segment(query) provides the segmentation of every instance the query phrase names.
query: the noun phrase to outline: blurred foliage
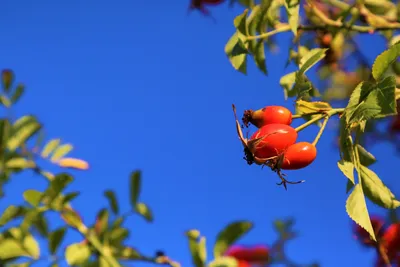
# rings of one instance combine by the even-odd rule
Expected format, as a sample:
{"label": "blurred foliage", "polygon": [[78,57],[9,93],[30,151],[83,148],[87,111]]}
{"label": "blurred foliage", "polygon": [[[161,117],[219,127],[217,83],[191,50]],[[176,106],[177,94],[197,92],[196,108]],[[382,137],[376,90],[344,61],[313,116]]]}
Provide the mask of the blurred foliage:
{"label": "blurred foliage", "polygon": [[[340,116],[338,131],[339,168],[347,179],[347,190],[350,194],[346,203],[346,212],[368,235],[371,240],[379,244],[379,237],[370,218],[366,205],[366,197],[377,205],[390,210],[389,217],[393,224],[398,223],[396,209],[400,204],[391,191],[370,167],[378,160],[367,150],[370,140],[387,140],[399,147],[400,120],[397,103],[400,96],[399,84],[400,80],[400,45],[397,33],[400,28],[399,3],[391,1],[362,0],[354,1],[322,0],[309,0],[302,2],[298,0],[230,0],[229,5],[241,5],[245,10],[234,19],[234,30],[225,47],[225,52],[232,66],[241,73],[246,74],[249,57],[263,74],[268,75],[267,52],[274,51],[277,46],[275,35],[287,32],[293,37],[287,55],[287,66],[295,66],[296,70],[282,76],[280,82],[285,98],[296,102],[296,116],[307,121],[297,131],[336,115]],[[84,171],[90,168],[89,163],[82,159],[71,157],[73,146],[58,138],[48,139],[44,134],[44,126],[36,116],[29,114],[14,119],[12,109],[24,94],[25,86],[17,82],[12,70],[6,69],[1,72],[1,85],[0,102],[7,115],[0,119],[0,200],[7,196],[4,187],[16,173],[31,172],[49,182],[44,191],[28,188],[23,193],[24,203],[20,205],[10,205],[0,214],[0,266],[14,266],[27,267],[40,260],[53,267],[65,262],[70,266],[85,266],[118,267],[137,261],[174,266],[181,265],[161,251],[157,251],[152,255],[144,255],[133,245],[127,242],[130,232],[125,223],[127,215],[136,214],[148,222],[153,222],[154,216],[149,206],[141,200],[142,177],[140,170],[132,171],[129,180],[130,201],[131,207],[129,211],[121,213],[116,193],[106,189],[103,196],[109,201],[109,207],[98,210],[94,225],[86,225],[71,202],[79,196],[79,192],[64,193],[74,179],[67,171],[73,169]],[[279,238],[273,243],[251,248],[237,246],[242,237],[253,228],[253,223],[248,221],[233,221],[217,234],[212,256],[208,255],[206,238],[198,230],[193,229],[186,232],[194,266],[227,267],[258,265],[271,266],[276,264],[294,267],[317,267],[318,263],[300,264],[291,261],[285,251],[286,243],[298,236],[293,229],[294,219],[274,221],[274,226]],[[357,37],[361,33],[386,39],[387,48],[370,64],[360,49]],[[78,243],[70,244],[63,250],[59,247],[71,229],[78,231],[83,239]],[[225,1],[192,0],[190,8],[205,11],[204,5],[221,4]],[[50,229],[48,212],[56,213],[64,224],[56,229]],[[56,174],[44,168],[44,160],[60,169]],[[386,252],[378,251],[385,267],[390,265],[391,258],[385,259]],[[39,246],[39,240],[47,240],[47,251]],[[322,127],[316,139],[320,137],[325,124],[318,124]],[[342,108],[332,108],[335,103],[342,104]]]}

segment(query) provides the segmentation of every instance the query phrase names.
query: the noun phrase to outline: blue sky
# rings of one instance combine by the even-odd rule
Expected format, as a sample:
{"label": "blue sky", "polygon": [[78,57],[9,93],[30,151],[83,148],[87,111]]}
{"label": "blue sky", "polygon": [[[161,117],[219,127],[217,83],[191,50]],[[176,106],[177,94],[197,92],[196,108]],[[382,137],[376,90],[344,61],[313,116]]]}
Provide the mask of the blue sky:
{"label": "blue sky", "polygon": [[[316,260],[324,267],[349,266],[372,266],[373,252],[364,250],[353,239],[344,205],[347,197],[345,193],[346,179],[337,168],[338,152],[333,144],[336,133],[331,123],[318,145],[318,158],[311,166],[303,170],[287,172],[293,180],[306,179],[306,183],[289,187],[288,191],[275,185],[279,178],[267,170],[247,165],[242,158],[242,148],[235,132],[231,104],[235,103],[239,111],[261,108],[266,105],[284,105],[293,110],[293,101],[284,101],[282,90],[279,86],[279,78],[294,68],[284,69],[290,33],[279,35],[280,54],[267,54],[269,76],[265,77],[249,61],[249,75],[245,76],[235,71],[230,65],[224,53],[224,45],[233,32],[233,18],[242,11],[239,7],[229,9],[227,4],[210,10],[217,20],[217,24],[196,12],[187,15],[188,1],[49,1],[15,1],[7,0],[2,2],[0,55],[2,68],[11,68],[17,73],[17,80],[27,84],[27,93],[16,107],[16,115],[34,113],[45,123],[48,138],[60,137],[76,146],[72,156],[83,158],[90,162],[92,168],[86,172],[74,172],[76,179],[68,191],[80,190],[82,195],[72,203],[81,211],[86,224],[92,224],[98,210],[107,205],[102,190],[111,188],[117,192],[122,212],[129,210],[128,176],[133,169],[143,170],[143,189],[141,197],[153,210],[156,222],[148,224],[138,217],[131,217],[127,224],[132,232],[128,243],[149,254],[161,248],[184,266],[191,266],[187,241],[183,234],[186,229],[197,228],[206,236],[210,253],[217,232],[232,220],[247,219],[255,222],[255,229],[241,241],[245,244],[271,243],[277,238],[272,226],[272,220],[292,216],[297,219],[296,228],[301,235],[288,246],[288,255],[298,262],[306,263]],[[390,144],[381,143],[370,150],[380,160],[373,168],[399,195],[398,184],[391,168],[399,160]],[[16,177],[6,188],[7,198],[0,200],[0,211],[10,204],[22,203],[22,192],[27,189],[45,189],[46,183],[41,178],[27,174]],[[371,60],[384,49],[383,42],[370,40],[365,35],[362,40],[362,48]],[[299,134],[299,140],[312,141],[317,131],[315,126]],[[79,235],[72,232],[62,245],[80,240]],[[383,210],[370,205],[371,213],[385,214]],[[51,227],[59,225],[60,221],[53,216]],[[50,170],[59,171],[56,167],[47,166]],[[38,266],[49,266],[43,260]]]}

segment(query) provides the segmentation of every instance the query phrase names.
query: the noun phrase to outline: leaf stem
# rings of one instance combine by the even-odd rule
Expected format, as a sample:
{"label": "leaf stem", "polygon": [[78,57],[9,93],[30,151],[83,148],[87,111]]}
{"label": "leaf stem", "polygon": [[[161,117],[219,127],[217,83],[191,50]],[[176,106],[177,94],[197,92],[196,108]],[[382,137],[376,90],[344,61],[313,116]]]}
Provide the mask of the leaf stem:
{"label": "leaf stem", "polygon": [[313,114],[321,114],[317,116],[316,116],[310,120],[301,125],[296,128],[295,127],[296,132],[300,132],[302,130],[306,128],[312,124],[320,120],[326,116],[330,117],[337,114],[342,113],[344,110],[344,108],[336,108],[329,111],[323,112],[315,112],[306,114],[302,114],[301,116],[305,116]]}
{"label": "leaf stem", "polygon": [[[400,24],[390,24],[386,26],[382,27],[365,26],[357,25],[349,25],[349,24],[336,21],[334,24],[324,25],[299,25],[297,29],[305,31],[324,31],[329,28],[344,29],[351,31],[357,32],[361,34],[369,34],[373,32],[379,31],[396,30],[400,29]],[[274,30],[259,35],[253,36],[247,36],[246,41],[262,39],[266,39],[271,36],[281,32],[286,32],[291,30],[290,25],[285,23],[281,23],[279,27]]]}
{"label": "leaf stem", "polygon": [[320,129],[312,144],[314,146],[316,146],[325,128],[330,117],[331,116],[326,116]]}

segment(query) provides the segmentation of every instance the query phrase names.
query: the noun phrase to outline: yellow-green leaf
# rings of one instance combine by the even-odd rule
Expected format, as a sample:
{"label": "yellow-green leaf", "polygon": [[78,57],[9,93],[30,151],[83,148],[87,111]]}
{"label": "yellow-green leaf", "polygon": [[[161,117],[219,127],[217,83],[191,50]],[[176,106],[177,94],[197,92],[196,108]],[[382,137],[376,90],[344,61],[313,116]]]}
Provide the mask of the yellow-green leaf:
{"label": "yellow-green leaf", "polygon": [[299,67],[300,67],[299,71],[298,72],[298,76],[300,76],[302,75],[313,66],[325,57],[327,49],[318,48],[314,48],[309,51],[301,58]]}
{"label": "yellow-green leaf", "polygon": [[292,31],[293,32],[296,37],[297,35],[297,30],[299,22],[299,14],[300,4],[300,0],[285,0],[284,3],[288,16],[288,21]]}
{"label": "yellow-green leaf", "polygon": [[73,147],[71,144],[65,144],[56,148],[52,156],[51,155],[51,160],[52,162],[56,162],[60,159],[65,156],[70,152],[72,151]]}
{"label": "yellow-green leaf", "polygon": [[308,114],[312,113],[328,111],[332,109],[331,105],[329,103],[320,101],[315,101],[311,102],[302,100],[297,100],[296,103],[296,110],[297,110],[299,114]]}
{"label": "yellow-green leaf", "polygon": [[59,145],[61,141],[60,139],[52,139],[46,144],[41,153],[41,155],[43,158],[47,158]]}
{"label": "yellow-green leaf", "polygon": [[205,267],[206,265],[206,256],[207,258],[206,251],[205,238],[200,236],[200,235],[196,237],[196,231],[199,232],[197,230],[193,230],[186,232],[187,237],[188,235],[189,241],[189,248],[191,253],[192,259],[193,264],[197,267]]}
{"label": "yellow-green leaf", "polygon": [[364,166],[360,166],[360,174],[362,182],[361,182],[363,190],[366,196],[373,202],[378,205],[388,209],[394,209],[400,206],[400,201],[397,200],[394,195],[391,191],[376,174],[376,173]]}
{"label": "yellow-green leaf", "polygon": [[12,135],[8,138],[7,147],[9,150],[13,152],[23,144],[31,137],[35,134],[41,129],[41,125],[39,124],[34,116],[25,116],[17,120],[12,127]]}
{"label": "yellow-green leaf", "polygon": [[80,243],[76,243],[69,245],[66,249],[65,254],[65,258],[69,266],[70,265],[79,265],[83,264],[87,261],[88,261],[91,255],[90,249],[89,249],[88,245]]}
{"label": "yellow-green leaf", "polygon": [[30,204],[34,207],[37,207],[39,204],[41,200],[43,193],[39,191],[31,189],[27,189],[29,190],[24,191],[23,196],[24,200]]}
{"label": "yellow-green leaf", "polygon": [[5,164],[6,168],[13,169],[22,169],[35,168],[36,166],[35,162],[31,160],[26,159],[21,157],[16,157],[8,160]]}
{"label": "yellow-green leaf", "polygon": [[231,257],[220,257],[213,260],[213,261],[209,263],[208,267],[237,267],[239,266],[238,262],[235,258]]}
{"label": "yellow-green leaf", "polygon": [[135,212],[140,215],[148,221],[148,222],[152,222],[153,220],[153,216],[151,211],[149,207],[144,203],[138,202],[135,207]]}
{"label": "yellow-green leaf", "polygon": [[65,209],[61,214],[62,219],[70,226],[75,228],[80,229],[83,225],[82,219],[80,217],[77,213],[77,212],[73,210]]}
{"label": "yellow-green leaf", "polygon": [[12,220],[20,215],[21,215],[22,209],[21,207],[10,205],[4,211],[0,218],[0,226],[3,226]]}
{"label": "yellow-green leaf", "polygon": [[354,165],[352,162],[346,161],[342,159],[343,160],[338,161],[338,167],[347,178],[351,181],[353,185],[355,184],[354,175]]}
{"label": "yellow-green leaf", "polygon": [[348,198],[346,202],[346,211],[351,219],[359,225],[368,232],[373,240],[376,241],[376,239],[368,211],[364,195],[362,188],[360,184],[356,184],[353,190]]}
{"label": "yellow-green leaf", "polygon": [[0,237],[0,260],[4,260],[16,257],[20,257],[22,256],[29,257],[34,259],[38,259],[40,255],[40,248],[38,243],[33,236],[29,234],[23,235],[20,229],[16,228],[9,229],[10,237]]}
{"label": "yellow-green leaf", "polygon": [[247,74],[247,56],[248,52],[245,45],[242,40],[240,40],[238,31],[237,33],[236,31],[229,40],[225,46],[225,52],[234,69],[244,74]]}
{"label": "yellow-green leaf", "polygon": [[46,200],[46,203],[50,203],[64,190],[67,185],[73,181],[73,177],[68,174],[64,173],[59,173],[61,174],[56,175],[52,181],[51,181],[49,186],[45,191],[43,194],[43,200]]}
{"label": "yellow-green leaf", "polygon": [[383,75],[393,62],[397,60],[397,59],[400,55],[400,43],[399,43],[392,45],[389,49],[384,51],[384,52],[377,56],[372,67],[372,74],[375,80],[377,80],[377,81],[381,79]]}
{"label": "yellow-green leaf", "polygon": [[368,167],[369,166],[376,162],[376,158],[369,152],[363,147],[361,145],[357,144],[358,154],[359,152],[359,157],[361,165]]}
{"label": "yellow-green leaf", "polygon": [[224,228],[217,236],[213,251],[214,253],[214,258],[217,258],[223,256],[227,249],[235,242],[249,231],[252,229],[253,225],[251,222],[247,221],[238,221],[231,223]]}

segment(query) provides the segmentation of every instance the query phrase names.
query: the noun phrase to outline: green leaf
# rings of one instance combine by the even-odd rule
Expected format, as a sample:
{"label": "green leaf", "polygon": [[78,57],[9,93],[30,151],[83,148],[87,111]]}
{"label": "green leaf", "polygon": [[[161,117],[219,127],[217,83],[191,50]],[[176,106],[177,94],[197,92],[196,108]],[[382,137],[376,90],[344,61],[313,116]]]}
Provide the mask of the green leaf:
{"label": "green leaf", "polygon": [[141,188],[141,171],[137,170],[137,171],[132,172],[130,176],[130,200],[132,207],[135,207],[139,199]]}
{"label": "green leaf", "polygon": [[299,71],[298,72],[298,76],[300,76],[302,75],[314,65],[324,58],[326,54],[327,49],[315,48],[309,51],[301,58],[299,67],[300,67]]}
{"label": "green leaf", "polygon": [[0,237],[0,259],[3,260],[11,259],[17,257],[23,257],[21,256],[29,257],[34,259],[38,259],[40,255],[40,248],[38,243],[31,234],[23,235],[21,230],[17,228],[12,228],[8,231],[10,235]]}
{"label": "green leaf", "polygon": [[280,81],[280,85],[284,90],[285,98],[286,100],[289,94],[289,93],[293,87],[294,83],[295,85],[296,76],[296,72],[291,72],[281,77]]}
{"label": "green leaf", "polygon": [[187,237],[188,235],[189,242],[189,246],[192,257],[192,261],[195,266],[198,267],[205,267],[206,265],[207,252],[206,251],[206,246],[205,242],[206,242],[205,238],[200,236],[200,233],[196,230],[190,230],[186,232]]}
{"label": "green leaf", "polygon": [[0,95],[0,103],[4,105],[7,108],[9,108],[12,104],[10,100],[7,96],[3,95]]}
{"label": "green leaf", "polygon": [[101,209],[98,213],[96,219],[95,228],[96,232],[99,236],[103,236],[102,235],[107,229],[108,228],[109,214],[107,209]]}
{"label": "green leaf", "polygon": [[49,186],[43,194],[42,200],[49,204],[64,190],[67,185],[73,181],[73,179],[71,175],[65,173],[61,173],[61,174],[56,175],[52,181],[51,181]]}
{"label": "green leaf", "polygon": [[361,171],[360,175],[362,180],[362,187],[365,194],[371,201],[380,206],[389,209],[394,209],[400,206],[400,201],[398,201],[388,187],[386,187],[380,178],[371,170],[364,166],[360,166],[360,171]]}
{"label": "green leaf", "polygon": [[288,16],[288,21],[292,31],[293,32],[296,37],[297,35],[297,30],[299,22],[299,14],[300,4],[300,0],[285,0],[284,2],[285,6]]}
{"label": "green leaf", "polygon": [[66,205],[67,204],[77,197],[77,195],[78,197],[80,193],[78,192],[72,192],[70,193],[69,193],[64,196],[63,197],[62,201],[62,205]]}
{"label": "green leaf", "polygon": [[37,221],[39,214],[40,216],[40,211],[36,209],[31,209],[27,211],[20,226],[20,228],[22,232],[27,233],[32,225]]}
{"label": "green leaf", "polygon": [[88,261],[91,255],[90,249],[89,249],[88,245],[80,243],[76,243],[69,245],[66,249],[65,254],[65,258],[69,266],[70,265],[79,265],[83,264],[87,261]]}
{"label": "green leaf", "polygon": [[33,222],[33,226],[39,233],[41,237],[47,238],[49,233],[49,231],[47,221],[43,212],[40,212]]}
{"label": "green leaf", "polygon": [[234,25],[239,33],[245,36],[247,36],[247,28],[246,21],[247,15],[249,10],[247,8],[243,13],[237,16],[234,20]]}
{"label": "green leaf", "polygon": [[121,259],[130,260],[141,259],[142,257],[139,252],[135,249],[131,247],[125,247],[123,248],[118,250],[117,253],[118,257]]}
{"label": "green leaf", "polygon": [[372,239],[372,240],[376,241],[376,239],[372,225],[370,219],[365,200],[363,191],[360,184],[356,184],[352,192],[348,198],[346,202],[346,211],[351,219],[354,221],[369,233]]}
{"label": "green leaf", "polygon": [[80,229],[83,225],[82,219],[80,217],[77,213],[76,211],[65,209],[67,210],[62,211],[61,216],[66,223],[70,226],[75,228]]}
{"label": "green leaf", "polygon": [[17,120],[12,127],[12,134],[9,138],[7,144],[7,148],[12,152],[14,151],[27,141],[27,140],[35,134],[41,129],[41,125],[39,124],[34,116],[25,116]]}
{"label": "green leaf", "polygon": [[3,89],[5,92],[9,92],[11,89],[12,83],[14,82],[15,76],[13,71],[9,69],[6,69],[2,70],[2,85]]}
{"label": "green leaf", "polygon": [[22,157],[15,157],[10,159],[5,163],[5,167],[11,169],[26,169],[35,168],[36,166],[35,162],[31,160],[26,159]]}
{"label": "green leaf", "polygon": [[12,205],[9,205],[4,211],[0,218],[0,226],[4,226],[5,225],[12,220],[20,215],[23,209],[20,207]]}
{"label": "green leaf", "polygon": [[60,245],[63,240],[67,229],[64,227],[62,227],[50,233],[48,238],[50,254],[55,255]]}
{"label": "green leaf", "polygon": [[247,56],[248,52],[246,47],[243,41],[239,39],[239,33],[235,32],[229,40],[225,46],[225,52],[234,69],[244,74],[247,74]]}
{"label": "green leaf", "polygon": [[216,259],[209,263],[208,267],[239,267],[238,261],[235,258],[231,257],[218,257],[220,258],[216,258]]}
{"label": "green leaf", "polygon": [[118,215],[119,211],[119,208],[117,199],[114,192],[112,190],[108,190],[104,192],[104,196],[108,199],[112,212],[116,215]]}
{"label": "green leaf", "polygon": [[253,55],[256,65],[260,71],[267,75],[268,73],[266,65],[265,46],[264,42],[261,40],[259,41],[257,41],[255,48],[254,54]]}
{"label": "green leaf", "polygon": [[22,84],[18,84],[16,87],[15,91],[14,92],[10,98],[11,103],[13,104],[17,103],[23,94],[25,90],[25,86]]}
{"label": "green leaf", "polygon": [[43,193],[39,191],[31,189],[27,189],[29,190],[24,191],[23,196],[24,200],[34,207],[38,207],[42,198]]}
{"label": "green leaf", "polygon": [[338,161],[338,167],[347,178],[351,181],[353,185],[355,184],[354,175],[354,165],[352,162],[346,161],[342,159],[343,160]]}
{"label": "green leaf", "polygon": [[357,144],[358,154],[359,152],[359,157],[361,165],[368,167],[369,166],[376,162],[376,158],[369,152],[363,147],[361,145]]}
{"label": "green leaf", "polygon": [[135,212],[140,215],[144,218],[149,222],[151,222],[153,221],[153,217],[152,213],[150,209],[145,203],[140,203],[140,202],[136,204],[135,208]]}
{"label": "green leaf", "polygon": [[30,261],[22,263],[16,263],[8,264],[7,267],[28,267],[32,265],[32,262]]}
{"label": "green leaf", "polygon": [[383,75],[393,62],[397,60],[397,59],[400,55],[400,43],[398,43],[392,46],[387,50],[382,53],[376,58],[372,67],[372,74],[375,80],[377,80],[377,81],[381,79]]}
{"label": "green leaf", "polygon": [[299,114],[306,114],[320,112],[325,112],[331,110],[332,108],[330,104],[326,102],[318,101],[311,101],[313,102],[301,100],[297,100],[296,103],[296,110],[298,113]]}
{"label": "green leaf", "polygon": [[64,144],[55,149],[55,150],[51,158],[52,163],[53,162],[57,162],[60,159],[67,155],[68,153],[72,151],[73,147],[71,144]]}
{"label": "green leaf", "polygon": [[41,153],[41,156],[44,158],[48,158],[51,153],[58,147],[61,141],[60,139],[52,139],[46,144]]}
{"label": "green leaf", "polygon": [[217,236],[216,242],[215,242],[213,251],[214,253],[214,257],[217,258],[223,256],[227,249],[235,242],[249,231],[250,231],[253,226],[252,222],[246,221],[238,221],[231,223],[224,228]]}
{"label": "green leaf", "polygon": [[109,241],[111,245],[118,246],[127,238],[128,238],[130,233],[129,230],[128,230],[124,228],[115,228],[117,229],[113,229],[109,234]]}
{"label": "green leaf", "polygon": [[351,96],[348,104],[345,110],[347,120],[347,124],[358,123],[362,121],[374,118],[381,118],[387,116],[396,114],[396,105],[395,96],[396,82],[394,76],[389,76],[379,82],[380,83],[375,84],[368,82],[361,82],[354,90]]}

